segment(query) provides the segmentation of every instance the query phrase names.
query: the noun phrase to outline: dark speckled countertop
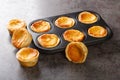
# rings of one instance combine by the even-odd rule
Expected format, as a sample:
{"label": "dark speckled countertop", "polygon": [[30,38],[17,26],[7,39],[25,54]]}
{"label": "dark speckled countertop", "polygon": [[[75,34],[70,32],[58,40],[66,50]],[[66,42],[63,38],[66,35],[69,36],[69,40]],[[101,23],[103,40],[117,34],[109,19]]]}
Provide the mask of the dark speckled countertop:
{"label": "dark speckled countertop", "polygon": [[[120,1],[118,0],[1,0],[0,3],[1,7],[0,8],[0,56],[0,80],[120,80]],[[86,62],[83,64],[74,64],[68,61],[65,57],[64,53],[57,53],[53,55],[51,55],[41,54],[39,60],[38,64],[35,67],[31,68],[27,68],[21,67],[18,61],[16,60],[15,55],[17,51],[12,45],[10,41],[10,36],[7,30],[6,25],[9,20],[13,18],[17,18],[24,19],[27,23],[28,24],[33,20],[40,18],[48,17],[63,14],[80,11],[82,10],[92,10],[99,13],[106,22],[112,29],[114,36],[109,40],[101,44],[94,45],[92,46],[88,46],[89,52]],[[31,47],[34,47],[33,43],[32,45],[31,43]]]}

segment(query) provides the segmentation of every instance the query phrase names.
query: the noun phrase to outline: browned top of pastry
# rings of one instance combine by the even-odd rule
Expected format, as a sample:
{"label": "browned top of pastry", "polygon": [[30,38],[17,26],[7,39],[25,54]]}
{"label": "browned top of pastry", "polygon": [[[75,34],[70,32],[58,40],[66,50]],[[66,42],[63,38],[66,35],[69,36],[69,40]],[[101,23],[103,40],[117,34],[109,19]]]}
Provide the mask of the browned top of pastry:
{"label": "browned top of pastry", "polygon": [[88,53],[88,49],[87,48],[84,44],[85,43],[79,42],[72,42],[68,44],[65,51],[66,52],[66,56],[68,60],[73,62],[76,63],[83,63],[86,59]]}
{"label": "browned top of pastry", "polygon": [[60,28],[68,28],[73,27],[75,23],[74,19],[69,17],[63,16],[61,17],[60,17],[55,21],[55,25]]}
{"label": "browned top of pastry", "polygon": [[93,37],[99,38],[104,37],[107,35],[107,30],[101,26],[93,26],[88,29],[88,34]]}
{"label": "browned top of pastry", "polygon": [[95,23],[97,20],[98,19],[93,13],[85,11],[86,12],[81,12],[78,16],[78,20],[83,23],[88,24]]}
{"label": "browned top of pastry", "polygon": [[84,39],[84,35],[81,31],[73,29],[69,29],[71,30],[66,30],[63,34],[64,39],[70,42],[74,41],[75,42],[82,41]]}
{"label": "browned top of pastry", "polygon": [[38,58],[39,54],[39,53],[36,49],[30,48],[23,48],[21,49],[17,52],[16,57],[17,59],[23,62],[26,62],[34,60],[36,58]]}
{"label": "browned top of pastry", "polygon": [[58,36],[54,34],[44,34],[38,37],[38,41],[40,45],[46,48],[51,48],[57,46],[59,44],[60,40]]}
{"label": "browned top of pastry", "polygon": [[35,32],[45,32],[49,31],[51,27],[49,22],[48,22],[44,20],[40,20],[35,22],[31,25],[31,29]]}
{"label": "browned top of pastry", "polygon": [[13,32],[17,29],[22,28],[26,28],[26,24],[23,20],[19,19],[13,19],[9,21],[7,27],[11,35],[12,33],[13,35]]}

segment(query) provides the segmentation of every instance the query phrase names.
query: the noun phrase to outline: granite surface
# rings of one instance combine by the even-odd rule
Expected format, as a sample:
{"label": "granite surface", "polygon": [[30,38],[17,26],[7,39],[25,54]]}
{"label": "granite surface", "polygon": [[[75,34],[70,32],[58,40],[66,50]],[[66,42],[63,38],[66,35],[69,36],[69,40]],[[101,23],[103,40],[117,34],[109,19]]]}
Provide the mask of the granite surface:
{"label": "granite surface", "polygon": [[[120,0],[0,0],[0,6],[1,4],[0,11],[0,60],[0,80],[120,80]],[[39,62],[38,63],[35,67],[31,68],[27,68],[21,67],[18,61],[16,60],[15,55],[17,51],[17,49],[12,46],[11,42],[11,38],[7,30],[6,26],[7,22],[11,19],[16,18],[24,19],[27,23],[28,24],[33,20],[40,18],[48,17],[73,12],[80,11],[82,10],[93,10],[99,13],[106,22],[112,29],[114,36],[109,40],[103,43],[91,46],[88,46],[89,52],[86,62],[83,64],[74,64],[68,61],[65,57],[64,52],[58,53],[57,53],[53,55],[40,54]],[[32,45],[31,43],[31,47],[34,47],[33,43]]]}

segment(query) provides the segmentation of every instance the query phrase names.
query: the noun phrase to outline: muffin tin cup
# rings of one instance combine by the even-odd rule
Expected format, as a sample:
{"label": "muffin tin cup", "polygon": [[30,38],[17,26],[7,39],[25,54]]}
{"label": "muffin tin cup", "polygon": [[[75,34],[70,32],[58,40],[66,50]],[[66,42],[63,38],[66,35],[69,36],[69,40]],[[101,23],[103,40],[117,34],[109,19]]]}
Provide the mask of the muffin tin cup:
{"label": "muffin tin cup", "polygon": [[[39,50],[44,53],[52,54],[53,53],[58,53],[65,50],[66,47],[69,42],[64,39],[63,37],[63,33],[67,30],[71,29],[75,29],[80,31],[84,33],[85,36],[82,42],[86,44],[87,46],[90,45],[96,44],[102,42],[103,42],[111,38],[113,34],[111,29],[107,24],[102,18],[99,14],[93,11],[83,10],[85,11],[93,13],[98,18],[96,22],[94,23],[88,24],[82,23],[78,20],[78,16],[82,11],[71,13],[61,15],[50,17],[39,19],[32,21],[27,28],[28,28],[28,31],[32,34],[33,40],[33,41],[35,45],[38,49]],[[59,43],[56,47],[50,48],[45,48],[40,45],[37,40],[37,38],[41,35],[43,34],[55,34],[60,38],[60,42]],[[31,30],[31,25],[35,22],[40,20],[44,20],[49,22],[51,26],[51,28],[48,32],[44,32],[38,33]],[[75,23],[73,27],[69,28],[60,28],[55,25],[55,20],[60,17],[62,16],[65,16],[73,18],[75,21]],[[96,38],[88,35],[88,29],[93,26],[100,26],[104,27],[107,31],[107,36],[100,38]]]}

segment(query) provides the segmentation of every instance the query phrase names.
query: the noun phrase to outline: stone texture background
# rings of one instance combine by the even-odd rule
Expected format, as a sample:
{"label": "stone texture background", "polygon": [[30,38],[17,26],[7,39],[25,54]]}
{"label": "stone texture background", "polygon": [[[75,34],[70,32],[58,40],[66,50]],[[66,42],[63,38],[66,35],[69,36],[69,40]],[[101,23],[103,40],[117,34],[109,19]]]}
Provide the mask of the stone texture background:
{"label": "stone texture background", "polygon": [[[120,80],[120,1],[118,0],[1,0],[0,3],[1,7],[0,8],[0,56],[0,80]],[[68,61],[65,57],[64,52],[59,53],[52,55],[41,54],[39,60],[38,64],[35,67],[31,68],[27,68],[21,67],[18,61],[16,60],[15,55],[17,51],[12,45],[10,39],[11,41],[11,38],[8,32],[6,27],[7,23],[10,19],[17,18],[23,19],[28,23],[35,19],[53,16],[73,12],[79,11],[83,10],[93,10],[99,13],[109,26],[112,28],[114,35],[109,41],[104,42],[104,43],[91,46],[88,46],[89,52],[86,62],[83,64],[74,64]],[[32,48],[33,47],[35,45],[31,44]]]}

